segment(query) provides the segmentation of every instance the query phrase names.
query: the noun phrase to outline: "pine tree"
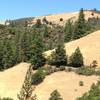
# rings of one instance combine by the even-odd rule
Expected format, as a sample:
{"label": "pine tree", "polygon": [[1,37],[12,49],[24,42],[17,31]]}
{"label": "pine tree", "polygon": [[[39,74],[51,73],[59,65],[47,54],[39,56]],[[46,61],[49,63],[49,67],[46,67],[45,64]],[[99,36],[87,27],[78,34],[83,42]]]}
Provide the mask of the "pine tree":
{"label": "pine tree", "polygon": [[35,26],[35,28],[41,28],[42,24],[40,19],[37,19]]}
{"label": "pine tree", "polygon": [[16,63],[18,63],[22,62],[23,56],[22,58],[23,55],[22,54],[21,41],[21,37],[22,37],[20,33],[17,33],[15,37],[15,42],[16,48],[15,46],[16,59]]}
{"label": "pine tree", "polygon": [[52,52],[51,57],[48,62],[50,63],[48,64],[54,65],[58,67],[60,67],[62,65],[67,65],[67,60],[66,51],[65,50],[63,41],[59,39],[59,41],[57,47],[53,53]]}
{"label": "pine tree", "polygon": [[68,42],[72,39],[73,31],[73,25],[71,21],[69,20],[68,20],[65,26],[65,30],[64,28],[65,34],[65,40],[63,41]]}
{"label": "pine tree", "polygon": [[44,38],[49,36],[48,28],[47,25],[44,25],[44,33],[43,31],[44,35],[43,33]]}
{"label": "pine tree", "polygon": [[79,48],[79,46],[71,56],[70,59],[70,65],[74,67],[80,67],[84,65],[83,57],[81,52]]}
{"label": "pine tree", "polygon": [[74,34],[72,35],[74,35],[73,38],[73,39],[77,39],[83,36],[86,32],[86,24],[84,12],[83,7],[80,11],[78,20],[75,24]]}
{"label": "pine tree", "polygon": [[36,95],[32,96],[32,92],[34,89],[32,86],[32,66],[30,66],[26,74],[26,76],[24,82],[22,86],[22,88],[20,92],[17,96],[19,100],[36,100]]}
{"label": "pine tree", "polygon": [[43,55],[43,48],[44,50],[43,40],[41,34],[38,34],[38,32],[35,36],[33,43],[31,46],[32,50],[31,55],[32,56],[31,59],[31,64],[34,66],[33,69],[38,69],[38,68],[43,66],[45,63],[45,59]]}
{"label": "pine tree", "polygon": [[2,41],[0,39],[0,70],[4,69],[3,68],[3,63],[2,62],[3,56],[4,52],[3,54],[4,51],[3,50],[4,46]]}
{"label": "pine tree", "polygon": [[22,51],[23,55],[22,53],[23,59],[23,61],[28,61],[30,58],[30,46],[31,44],[29,40],[29,36],[28,33],[24,32],[26,33],[23,33],[21,40],[21,47]]}
{"label": "pine tree", "polygon": [[54,90],[51,94],[51,98],[50,96],[49,100],[63,100],[60,95],[58,91],[56,90]]}
{"label": "pine tree", "polygon": [[13,66],[13,62],[14,58],[13,60],[14,55],[13,54],[13,50],[12,46],[11,41],[6,39],[5,41],[4,39],[4,43],[3,46],[4,44],[3,51],[3,57],[2,62],[4,69],[8,68]]}

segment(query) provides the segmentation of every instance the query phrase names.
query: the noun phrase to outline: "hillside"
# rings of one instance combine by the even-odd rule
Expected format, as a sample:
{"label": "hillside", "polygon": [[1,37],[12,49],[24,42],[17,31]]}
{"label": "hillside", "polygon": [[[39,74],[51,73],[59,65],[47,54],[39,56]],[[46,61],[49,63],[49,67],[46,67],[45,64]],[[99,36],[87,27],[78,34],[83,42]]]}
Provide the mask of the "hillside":
{"label": "hillside", "polygon": [[[43,16],[35,17],[32,22],[33,24],[37,22],[36,21],[37,19],[41,19],[42,22],[43,19],[44,18],[48,19],[46,20],[53,23],[54,24],[64,25],[68,19],[72,19],[70,20],[75,21],[78,19],[79,13],[80,12],[73,12],[71,13],[67,13],[57,14],[53,14],[45,16]],[[96,17],[100,18],[100,14],[91,10],[86,10],[84,11],[85,17],[85,19],[88,20],[88,18],[98,18]],[[61,17],[63,20],[64,21],[60,21]]]}
{"label": "hillside", "polygon": [[28,68],[29,64],[25,63],[20,63],[22,64],[19,64],[15,66],[14,67],[7,70],[3,72],[0,72],[0,97],[10,97],[15,99],[13,100],[16,100],[17,92],[18,94],[22,86],[26,73],[26,72]]}
{"label": "hillside", "polygon": [[[94,76],[87,76],[89,77],[78,75],[73,72],[67,73],[69,72],[57,72],[51,75],[47,76],[43,83],[42,83],[36,87],[35,93],[36,93],[38,100],[48,100],[49,96],[50,98],[50,93],[52,93],[56,88],[59,91],[63,99],[64,100],[74,100],[78,97],[81,96],[81,95],[89,90],[91,85],[93,84],[91,83],[95,83],[98,79],[98,77]],[[83,81],[84,82],[84,86],[82,87],[79,86],[79,81]]]}
{"label": "hillside", "polygon": [[[85,66],[86,65],[90,65],[91,64],[93,60],[97,60],[98,64],[99,67],[100,65],[100,30],[98,31],[97,31],[86,36],[77,40],[70,42],[65,44],[65,48],[68,55],[70,56],[72,53],[72,51],[73,53],[75,49],[79,46],[84,57]],[[47,51],[46,54],[48,57],[50,55],[51,51]]]}

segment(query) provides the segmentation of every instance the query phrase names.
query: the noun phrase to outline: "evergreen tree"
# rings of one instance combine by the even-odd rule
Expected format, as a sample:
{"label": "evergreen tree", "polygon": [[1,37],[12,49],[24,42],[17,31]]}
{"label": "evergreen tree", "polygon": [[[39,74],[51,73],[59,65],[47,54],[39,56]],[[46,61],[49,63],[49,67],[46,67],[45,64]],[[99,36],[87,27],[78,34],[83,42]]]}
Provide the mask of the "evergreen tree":
{"label": "evergreen tree", "polygon": [[100,81],[98,81],[97,84],[92,84],[91,88],[88,92],[83,94],[83,96],[76,99],[77,100],[100,100]]}
{"label": "evergreen tree", "polygon": [[3,55],[2,62],[4,69],[8,68],[13,66],[13,59],[14,61],[13,56],[14,58],[12,45],[10,42],[10,40],[6,40],[8,39],[4,40],[4,44],[2,45],[4,45],[3,50]]}
{"label": "evergreen tree", "polygon": [[51,98],[50,96],[49,100],[63,100],[60,95],[58,91],[56,90],[54,90],[51,94]]}
{"label": "evergreen tree", "polygon": [[83,7],[80,11],[78,20],[75,24],[74,32],[73,37],[73,39],[77,39],[83,36],[86,32],[86,24],[84,12]]}
{"label": "evergreen tree", "polygon": [[64,43],[63,42],[59,40],[59,42],[56,49],[55,50],[51,55],[51,58],[49,60],[49,64],[53,65],[57,65],[55,66],[60,67],[62,65],[67,65],[67,59],[66,52],[64,47]]}
{"label": "evergreen tree", "polygon": [[32,88],[32,66],[30,66],[26,74],[26,76],[24,82],[22,86],[22,88],[20,92],[17,96],[19,100],[36,100],[36,95],[32,96],[32,90],[33,92],[34,88]]}
{"label": "evergreen tree", "polygon": [[16,62],[17,63],[23,62],[22,61],[22,57],[23,59],[22,54],[21,41],[21,34],[19,33],[17,33],[15,37],[15,46],[16,44],[15,50]]}
{"label": "evergreen tree", "polygon": [[79,46],[71,56],[70,59],[70,65],[74,67],[80,67],[84,65],[83,57],[81,52],[79,48]]}
{"label": "evergreen tree", "polygon": [[28,34],[30,33],[25,33],[27,32],[23,33],[21,40],[21,47],[22,51],[23,55],[22,53],[23,59],[23,61],[28,61],[30,58],[30,46],[31,44],[29,39],[30,39],[29,35]]}
{"label": "evergreen tree", "polygon": [[65,34],[65,40],[63,41],[68,42],[72,39],[73,31],[73,25],[71,21],[69,20],[68,20],[65,26],[65,30],[64,28]]}
{"label": "evergreen tree", "polygon": [[44,33],[43,31],[44,35],[43,33],[44,37],[44,38],[49,36],[48,28],[47,25],[44,25]]}
{"label": "evergreen tree", "polygon": [[37,34],[39,33],[35,34],[35,37],[32,45],[31,46],[31,47],[33,51],[31,53],[31,64],[33,65],[33,69],[37,69],[45,64],[45,59],[43,55],[43,48],[44,50],[43,40],[41,34]]}
{"label": "evergreen tree", "polygon": [[4,52],[3,54],[4,51],[3,50],[4,46],[2,41],[0,41],[0,70],[4,69],[3,68],[3,63],[2,62],[3,56]]}
{"label": "evergreen tree", "polygon": [[41,26],[42,24],[40,19],[37,19],[35,26],[35,28],[41,28]]}

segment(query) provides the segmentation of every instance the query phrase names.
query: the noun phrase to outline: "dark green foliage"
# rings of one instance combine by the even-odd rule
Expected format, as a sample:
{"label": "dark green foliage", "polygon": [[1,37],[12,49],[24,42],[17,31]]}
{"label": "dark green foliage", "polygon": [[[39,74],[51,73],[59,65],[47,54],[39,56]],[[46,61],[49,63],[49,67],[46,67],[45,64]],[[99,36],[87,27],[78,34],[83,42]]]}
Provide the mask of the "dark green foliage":
{"label": "dark green foliage", "polygon": [[37,85],[41,83],[44,79],[46,74],[43,69],[38,69],[36,73],[34,75],[33,73],[32,79],[32,83],[33,85]]}
{"label": "dark green foliage", "polygon": [[4,40],[0,42],[0,70],[6,69],[13,66],[14,64],[14,56],[15,58],[14,52],[12,46],[12,42],[11,44],[10,40],[4,39]]}
{"label": "dark green foliage", "polygon": [[64,28],[65,34],[65,42],[67,42],[71,41],[73,34],[73,27],[74,29],[73,24],[70,20],[68,20],[65,26],[65,30]]}
{"label": "dark green foliage", "polygon": [[80,97],[75,100],[100,100],[100,82],[99,80],[97,84],[94,84],[92,85],[90,90],[81,97]]}
{"label": "dark green foliage", "polygon": [[0,98],[0,100],[14,100],[11,98]]}
{"label": "dark green foliage", "polygon": [[73,39],[77,39],[83,36],[86,32],[86,23],[84,13],[83,7],[80,11],[78,20],[77,21],[75,24],[74,34],[72,35],[74,35],[73,38]]}
{"label": "dark green foliage", "polygon": [[75,71],[75,72],[80,75],[84,75],[88,76],[93,75],[100,76],[100,70],[98,69],[97,71],[95,68],[91,67],[81,67],[79,68]]}
{"label": "dark green foliage", "polygon": [[32,46],[32,50],[33,50],[31,54],[31,64],[33,65],[33,69],[38,69],[38,68],[43,66],[45,63],[45,59],[43,55],[43,42],[42,38],[40,34],[36,34],[35,38],[34,39],[33,45]]}
{"label": "dark green foliage", "polygon": [[40,19],[37,19],[37,21],[35,25],[32,26],[36,28],[41,28],[42,24]]}
{"label": "dark green foliage", "polygon": [[78,68],[76,71],[76,73],[78,73],[80,75],[84,75],[88,76],[96,74],[95,73],[95,69],[88,67],[80,67],[82,68]]}
{"label": "dark green foliage", "polygon": [[[80,15],[78,19],[75,23],[71,21],[71,19],[67,21],[65,27],[57,25],[52,22],[48,22],[46,18],[45,17],[41,23],[41,20],[37,20],[37,24],[32,26],[34,27],[30,27],[29,28],[27,24],[33,20],[35,18],[29,18],[7,21],[5,22],[10,22],[10,26],[0,25],[0,70],[4,70],[5,69],[13,66],[21,62],[31,62],[31,60],[33,65],[36,61],[36,64],[35,69],[44,65],[45,60],[42,54],[44,51],[48,50],[53,49],[58,46],[59,38],[59,33],[60,35],[60,39],[64,40],[64,42],[69,42],[73,40],[78,38],[83,37],[83,36],[100,29],[100,18],[89,18],[87,22],[86,20],[85,22],[84,17],[83,8],[80,12]],[[42,41],[40,40],[42,43],[35,47],[34,48],[34,43],[35,45],[37,44],[35,38],[38,40],[38,38],[34,36],[37,34],[41,36]],[[60,17],[60,21],[63,21],[62,17],[61,19]],[[96,13],[99,13],[99,11],[96,11]],[[56,66],[58,66],[62,63],[60,63]],[[39,48],[35,50],[34,50],[35,48]],[[42,48],[40,45],[42,45],[43,44]],[[57,63],[61,60],[57,61]],[[62,54],[63,50],[61,53]],[[36,53],[39,52],[41,53]],[[63,58],[58,58],[61,59]],[[52,24],[49,24],[50,23]],[[63,49],[63,46],[62,47]],[[44,63],[41,63],[42,62]]]}
{"label": "dark green foliage", "polygon": [[58,43],[58,45],[54,52],[52,53],[50,59],[49,58],[48,62],[50,65],[54,65],[58,67],[60,67],[62,65],[66,66],[67,64],[67,59],[66,52],[64,48],[64,44],[60,43]]}
{"label": "dark green foliage", "polygon": [[32,66],[30,66],[26,74],[26,76],[23,84],[20,92],[17,96],[18,98],[18,100],[37,100],[35,99],[31,99],[33,98],[37,95],[32,96],[32,91],[33,93],[34,89],[32,86]]}
{"label": "dark green foliage", "polygon": [[79,46],[71,56],[70,59],[70,66],[76,67],[80,67],[84,65],[83,57],[81,52],[79,48]]}
{"label": "dark green foliage", "polygon": [[0,24],[0,29],[5,29],[7,27],[4,25]]}
{"label": "dark green foliage", "polygon": [[63,100],[60,95],[58,91],[56,90],[54,90],[50,95],[50,96],[49,100]]}
{"label": "dark green foliage", "polygon": [[84,82],[83,81],[79,81],[79,86],[83,86],[84,84]]}
{"label": "dark green foliage", "polygon": [[45,24],[44,27],[44,35],[43,33],[44,38],[49,36],[49,29]]}

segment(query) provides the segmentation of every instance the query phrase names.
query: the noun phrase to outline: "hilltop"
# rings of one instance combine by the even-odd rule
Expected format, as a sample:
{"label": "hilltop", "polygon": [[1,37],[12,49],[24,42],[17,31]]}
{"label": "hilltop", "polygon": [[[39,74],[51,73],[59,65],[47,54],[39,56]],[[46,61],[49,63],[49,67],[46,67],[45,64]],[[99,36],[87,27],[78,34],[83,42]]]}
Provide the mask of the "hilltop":
{"label": "hilltop", "polygon": [[[54,24],[62,25],[66,25],[65,24],[69,19],[73,21],[76,21],[77,20],[79,15],[79,11],[75,12],[68,13],[56,14],[52,14],[45,16],[40,16],[36,17],[32,20],[31,24],[35,24],[37,19],[40,19],[42,21],[45,17],[49,23],[50,22]],[[98,18],[96,17],[100,18],[100,13],[97,12],[92,10],[84,10],[85,18],[87,20],[90,18]]]}

